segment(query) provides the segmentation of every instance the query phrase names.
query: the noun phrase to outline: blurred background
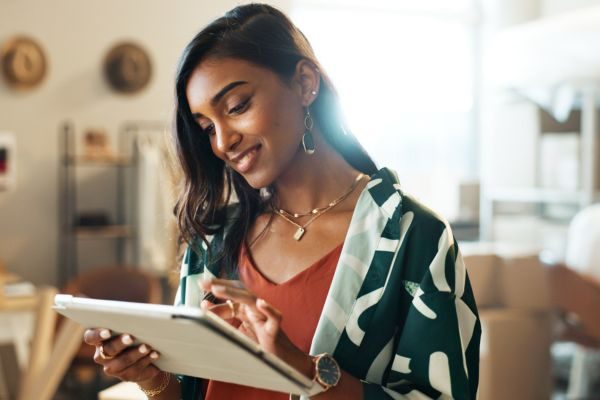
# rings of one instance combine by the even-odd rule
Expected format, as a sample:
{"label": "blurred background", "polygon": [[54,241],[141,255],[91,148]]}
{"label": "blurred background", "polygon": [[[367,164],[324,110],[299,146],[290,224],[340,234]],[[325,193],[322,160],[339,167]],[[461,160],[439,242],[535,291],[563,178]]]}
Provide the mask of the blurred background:
{"label": "blurred background", "polygon": [[[483,328],[479,399],[600,399],[600,144],[598,121],[600,98],[600,0],[282,0],[267,2],[287,13],[306,35],[340,93],[348,125],[379,164],[397,170],[404,190],[414,195],[450,221],[462,251],[478,303]],[[58,319],[49,308],[56,291],[120,300],[171,303],[177,283],[176,231],[171,213],[177,173],[169,162],[168,138],[173,114],[174,73],[181,49],[205,24],[242,2],[197,0],[159,1],[0,0],[0,355],[0,399],[113,399],[140,398],[135,389],[104,378],[91,362],[93,348],[81,347],[81,328]]]}

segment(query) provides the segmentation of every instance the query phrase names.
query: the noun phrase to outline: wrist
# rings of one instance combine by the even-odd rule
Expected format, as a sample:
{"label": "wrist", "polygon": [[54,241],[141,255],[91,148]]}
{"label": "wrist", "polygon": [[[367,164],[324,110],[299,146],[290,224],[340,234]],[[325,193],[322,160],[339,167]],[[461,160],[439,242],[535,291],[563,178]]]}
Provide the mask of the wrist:
{"label": "wrist", "polygon": [[156,396],[161,393],[167,388],[170,383],[171,379],[171,374],[167,372],[162,371],[152,378],[142,381],[136,382],[139,388],[150,398]]}
{"label": "wrist", "polygon": [[310,379],[313,379],[314,375],[314,366],[312,356],[305,353],[288,340],[283,340],[273,353],[274,354],[293,367],[298,371]]}

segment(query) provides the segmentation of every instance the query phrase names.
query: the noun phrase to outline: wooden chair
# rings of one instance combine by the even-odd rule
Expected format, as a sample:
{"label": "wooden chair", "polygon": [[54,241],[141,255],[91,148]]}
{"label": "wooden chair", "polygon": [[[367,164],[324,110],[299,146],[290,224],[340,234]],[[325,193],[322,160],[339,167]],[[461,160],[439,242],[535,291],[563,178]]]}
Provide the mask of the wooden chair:
{"label": "wooden chair", "polygon": [[[163,292],[159,278],[153,274],[130,266],[108,266],[106,267],[96,267],[82,274],[68,283],[63,289],[62,293],[99,299],[160,304],[162,300]],[[70,367],[74,372],[78,371],[80,376],[87,376],[95,379],[95,385],[99,391],[99,382],[102,376],[102,370],[93,360],[95,348],[84,343],[80,335],[78,348],[72,360]],[[58,322],[58,326],[69,321],[61,317]]]}
{"label": "wooden chair", "polygon": [[80,345],[84,328],[72,321],[65,321],[59,330],[55,332],[56,314],[52,309],[57,289],[48,287],[38,289],[35,331],[32,342],[28,367],[22,374],[21,379],[18,400],[48,400],[52,399],[63,377]]}

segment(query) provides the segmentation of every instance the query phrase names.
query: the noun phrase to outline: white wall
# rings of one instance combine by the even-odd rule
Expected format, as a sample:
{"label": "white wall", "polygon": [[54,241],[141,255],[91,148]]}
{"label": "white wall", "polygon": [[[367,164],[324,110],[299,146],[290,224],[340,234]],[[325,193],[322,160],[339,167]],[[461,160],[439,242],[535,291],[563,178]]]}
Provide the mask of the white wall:
{"label": "white wall", "polygon": [[542,0],[542,14],[545,16],[558,14],[589,6],[600,4],[600,0]]}
{"label": "white wall", "polygon": [[[40,41],[49,59],[49,70],[46,79],[41,86],[28,93],[14,93],[0,81],[0,129],[15,132],[17,139],[17,187],[9,192],[0,192],[0,257],[11,271],[37,283],[55,283],[57,275],[59,222],[58,218],[59,124],[66,119],[72,120],[79,130],[91,127],[101,127],[113,134],[124,120],[171,120],[174,70],[181,50],[199,29],[211,20],[241,2],[233,0],[179,0],[171,2],[160,0],[83,1],[79,0],[2,0],[0,4],[0,43],[17,34],[27,34]],[[143,45],[151,54],[155,73],[149,86],[140,94],[133,96],[121,96],[110,91],[104,83],[101,72],[101,64],[106,51],[116,42],[125,39],[132,39]],[[286,12],[290,9],[290,1],[279,0],[270,2]]]}

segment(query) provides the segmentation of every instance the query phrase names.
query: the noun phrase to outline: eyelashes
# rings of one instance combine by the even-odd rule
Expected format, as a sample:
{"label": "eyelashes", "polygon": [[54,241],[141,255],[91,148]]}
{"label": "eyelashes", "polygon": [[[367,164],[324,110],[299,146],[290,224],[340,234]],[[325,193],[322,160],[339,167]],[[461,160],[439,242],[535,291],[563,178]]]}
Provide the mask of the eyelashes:
{"label": "eyelashes", "polygon": [[[234,106],[227,111],[227,115],[238,115],[243,113],[248,110],[250,106],[250,102],[251,98],[249,96],[248,98]],[[210,136],[214,135],[214,124],[211,123],[205,127],[201,127],[202,131]]]}
{"label": "eyelashes", "polygon": [[247,98],[247,99],[238,104],[230,109],[227,114],[240,114],[246,110],[249,105],[250,101],[250,98]]}

